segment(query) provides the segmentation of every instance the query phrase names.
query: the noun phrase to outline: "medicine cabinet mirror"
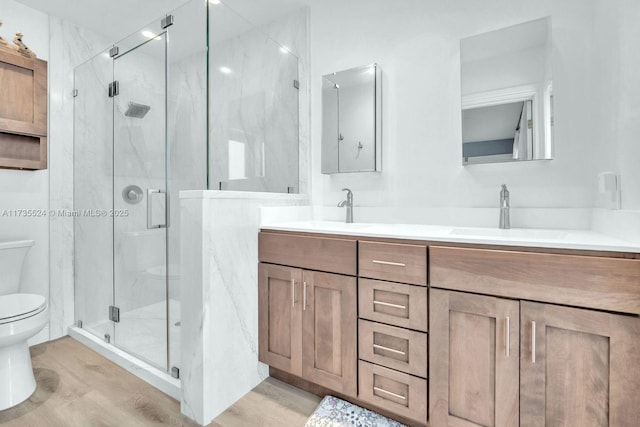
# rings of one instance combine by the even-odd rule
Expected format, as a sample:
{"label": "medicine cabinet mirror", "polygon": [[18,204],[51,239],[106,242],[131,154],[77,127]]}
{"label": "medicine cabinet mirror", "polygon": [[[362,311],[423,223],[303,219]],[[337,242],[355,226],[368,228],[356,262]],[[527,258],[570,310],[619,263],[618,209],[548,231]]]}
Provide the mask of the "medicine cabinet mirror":
{"label": "medicine cabinet mirror", "polygon": [[323,108],[322,149],[322,173],[331,174],[349,172],[381,171],[381,70],[377,64],[364,66],[323,76],[322,97]]}
{"label": "medicine cabinet mirror", "polygon": [[551,56],[551,19],[548,17],[463,39],[461,43],[462,145],[462,165],[549,159],[553,157],[553,94]]}

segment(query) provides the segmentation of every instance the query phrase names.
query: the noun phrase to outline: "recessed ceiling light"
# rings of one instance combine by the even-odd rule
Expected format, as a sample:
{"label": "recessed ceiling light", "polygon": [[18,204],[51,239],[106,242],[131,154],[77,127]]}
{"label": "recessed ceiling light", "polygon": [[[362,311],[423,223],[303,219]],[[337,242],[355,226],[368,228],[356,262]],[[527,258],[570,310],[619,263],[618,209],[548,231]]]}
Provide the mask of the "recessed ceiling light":
{"label": "recessed ceiling light", "polygon": [[290,54],[292,53],[290,49],[286,46],[281,46],[280,49],[281,52],[286,54]]}
{"label": "recessed ceiling light", "polygon": [[144,30],[140,33],[145,37],[146,37],[150,39],[159,40],[161,39],[161,37],[156,35],[156,34],[148,30]]}
{"label": "recessed ceiling light", "polygon": [[222,2],[219,0],[210,0],[208,1],[212,4],[219,4]]}
{"label": "recessed ceiling light", "polygon": [[223,66],[219,68],[219,71],[223,73],[224,74],[228,74],[232,73],[232,70],[229,68],[225,66]]}

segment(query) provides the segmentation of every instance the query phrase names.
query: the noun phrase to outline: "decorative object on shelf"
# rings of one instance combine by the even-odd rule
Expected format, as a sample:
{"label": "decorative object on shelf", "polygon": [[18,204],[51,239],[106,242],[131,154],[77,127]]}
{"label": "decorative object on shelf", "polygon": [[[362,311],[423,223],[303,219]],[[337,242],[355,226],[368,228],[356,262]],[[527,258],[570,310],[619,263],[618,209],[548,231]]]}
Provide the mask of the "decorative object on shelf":
{"label": "decorative object on shelf", "polygon": [[[6,46],[8,44],[5,39],[1,36],[0,37],[0,46]],[[0,22],[0,27],[2,27],[3,23],[1,19]]]}
{"label": "decorative object on shelf", "polygon": [[332,396],[326,396],[321,402],[314,412],[306,422],[305,427],[327,427],[336,425],[353,427],[358,426],[398,427],[405,427],[404,425],[376,413],[350,403]]}
{"label": "decorative object on shelf", "polygon": [[22,40],[23,36],[24,36],[21,32],[17,32],[14,37],[13,39],[14,45],[13,47],[21,54],[30,58],[36,58],[37,56],[34,52],[30,50],[28,46],[26,46]]}

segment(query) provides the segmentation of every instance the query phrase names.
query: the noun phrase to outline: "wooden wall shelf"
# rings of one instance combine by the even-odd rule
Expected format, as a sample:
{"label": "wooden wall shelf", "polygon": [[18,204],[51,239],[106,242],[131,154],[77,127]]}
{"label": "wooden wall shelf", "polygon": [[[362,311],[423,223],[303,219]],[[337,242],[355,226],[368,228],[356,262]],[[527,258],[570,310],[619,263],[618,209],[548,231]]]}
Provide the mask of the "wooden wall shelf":
{"label": "wooden wall shelf", "polygon": [[22,169],[35,170],[47,168],[47,62],[36,58],[29,58],[8,48],[0,46],[0,168]]}

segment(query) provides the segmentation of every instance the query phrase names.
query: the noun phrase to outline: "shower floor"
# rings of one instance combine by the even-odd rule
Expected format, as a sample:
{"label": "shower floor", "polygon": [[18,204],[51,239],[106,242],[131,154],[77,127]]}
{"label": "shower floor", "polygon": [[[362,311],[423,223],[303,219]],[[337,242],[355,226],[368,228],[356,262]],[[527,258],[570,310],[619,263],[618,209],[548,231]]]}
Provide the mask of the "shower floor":
{"label": "shower floor", "polygon": [[[156,366],[162,370],[167,368],[166,305],[164,301],[120,313],[120,321],[117,325],[111,343],[141,359]],[[180,302],[170,298],[169,303],[169,367],[180,366]],[[101,330],[108,321],[103,321],[88,330]]]}

